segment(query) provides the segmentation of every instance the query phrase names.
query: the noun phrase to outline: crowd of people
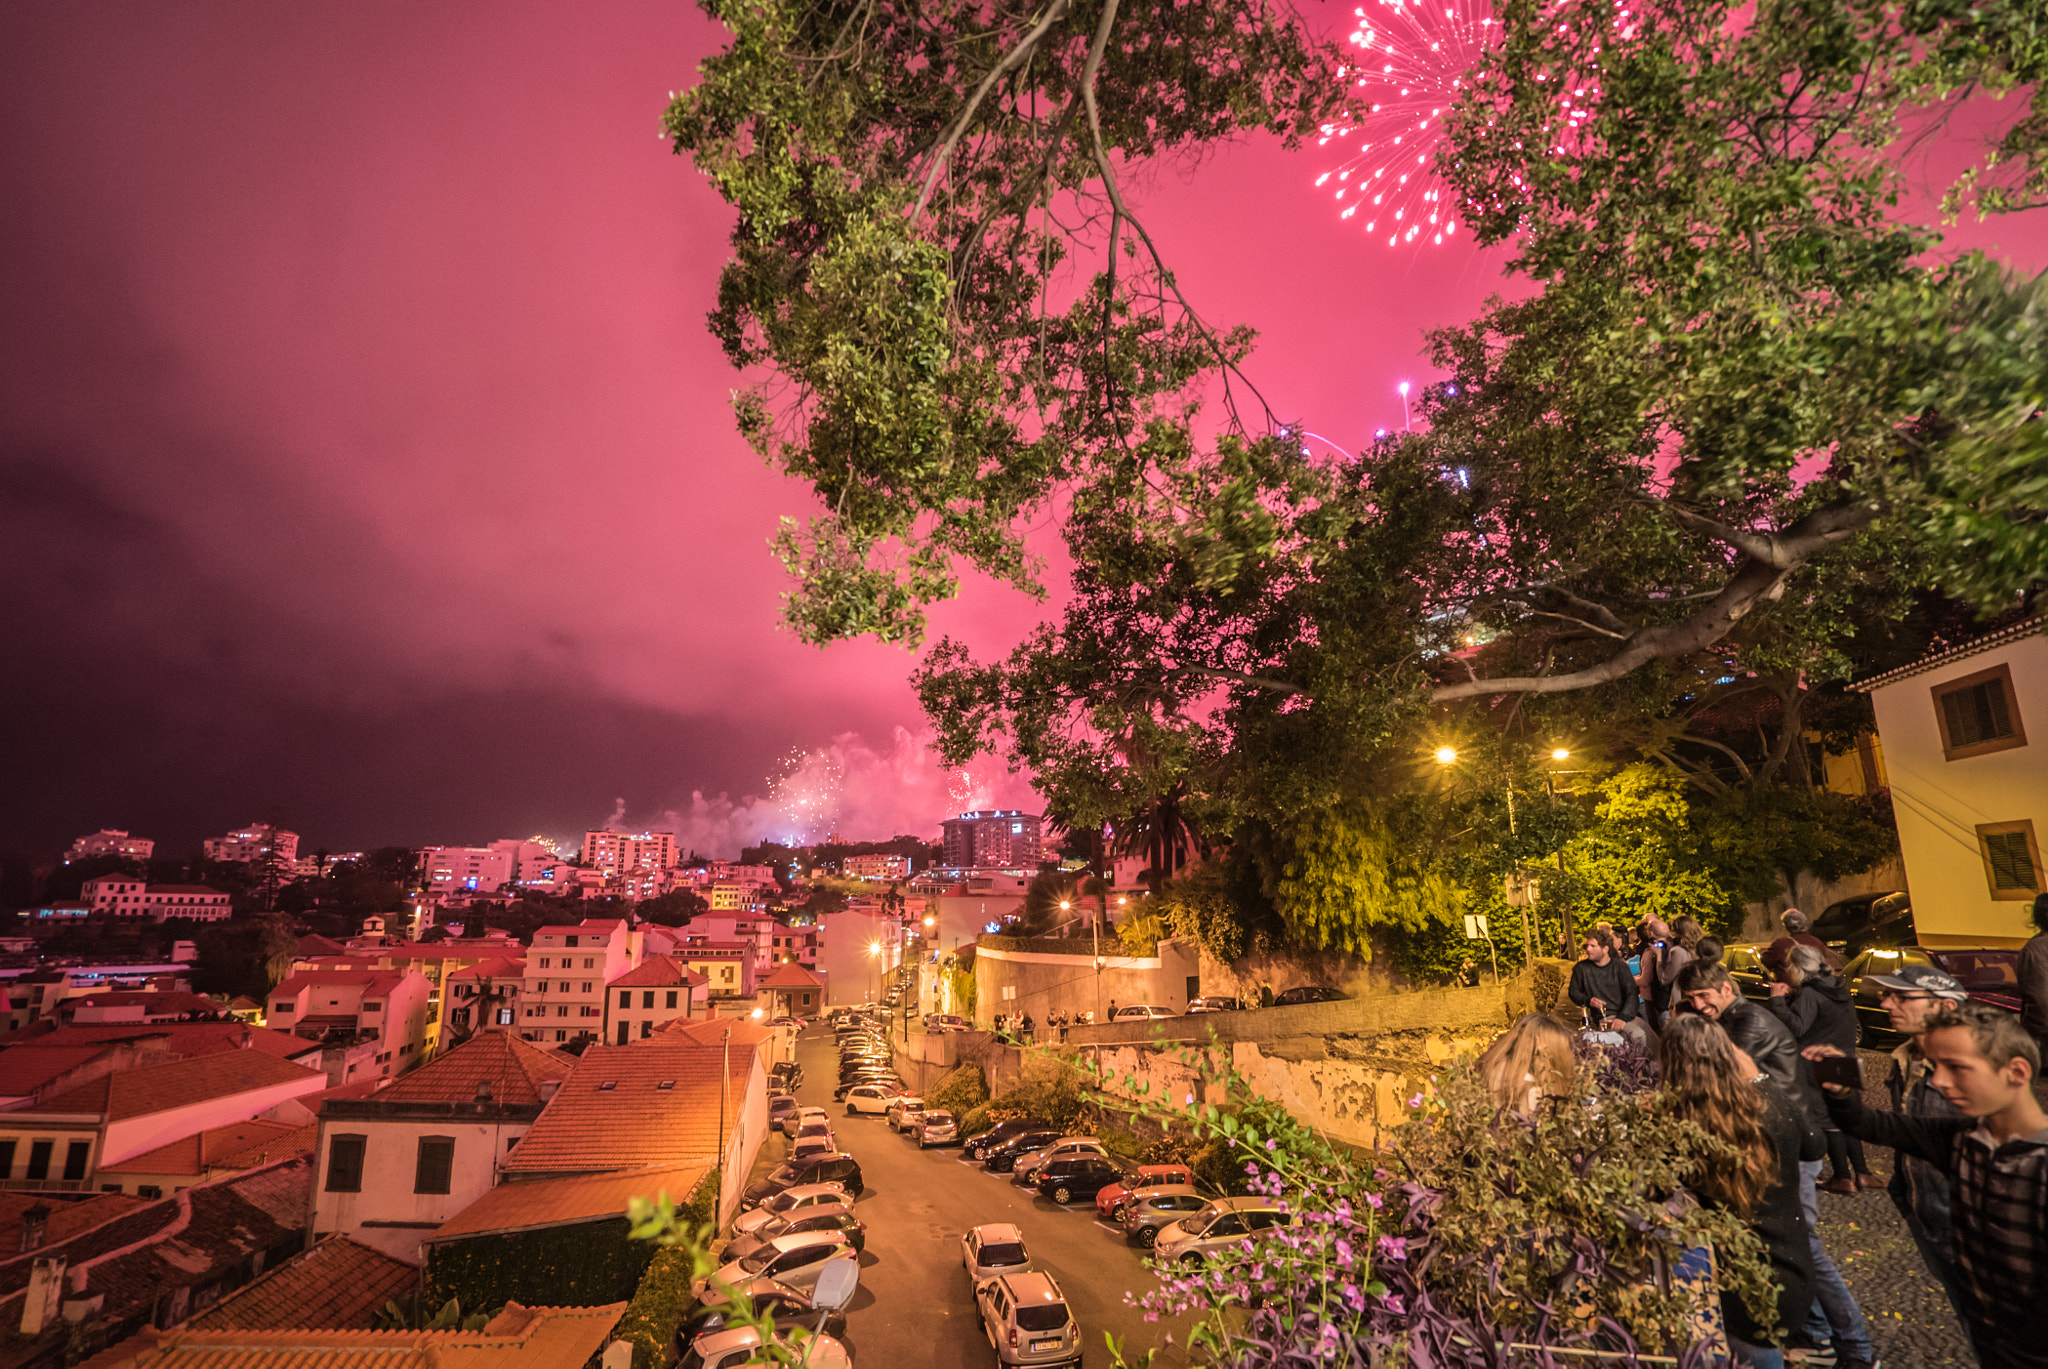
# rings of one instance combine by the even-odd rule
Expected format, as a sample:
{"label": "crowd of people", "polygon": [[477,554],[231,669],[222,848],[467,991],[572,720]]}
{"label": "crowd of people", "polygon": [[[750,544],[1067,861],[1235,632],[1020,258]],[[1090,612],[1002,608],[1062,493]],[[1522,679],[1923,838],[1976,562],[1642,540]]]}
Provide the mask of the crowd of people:
{"label": "crowd of people", "polygon": [[[1782,916],[1784,934],[1758,955],[1772,977],[1767,1004],[1746,999],[1722,960],[1722,948],[1691,919],[1646,919],[1637,929],[1637,968],[1617,930],[1602,924],[1585,937],[1566,994],[1581,1011],[1582,1038],[1597,1045],[1634,1044],[1652,1057],[1668,1104],[1741,1159],[1699,1166],[1688,1184],[1698,1201],[1738,1214],[1760,1238],[1777,1283],[1780,1337],[1773,1338],[1737,1298],[1723,1294],[1723,1320],[1737,1364],[1777,1369],[1788,1361],[1866,1369],[1879,1363],[1866,1318],[1818,1233],[1817,1191],[1851,1195],[1885,1187],[1968,1334],[1982,1369],[2048,1369],[2048,1194],[2048,1118],[2036,1093],[2048,1031],[2048,894],[2032,907],[2039,934],[2022,953],[2023,1016],[1971,1001],[1965,986],[1935,967],[1908,963],[1890,975],[1869,977],[1902,1043],[1886,1061],[1886,1110],[1865,1106],[1857,1057],[1858,1025],[1840,960],[1796,909]],[[1481,1057],[1480,1070],[1499,1107],[1530,1116],[1550,1097],[1567,1097],[1577,1067],[1574,1034],[1553,1018],[1532,1014],[1506,1033]],[[1872,1174],[1864,1146],[1890,1147],[1896,1155],[1888,1183]]]}

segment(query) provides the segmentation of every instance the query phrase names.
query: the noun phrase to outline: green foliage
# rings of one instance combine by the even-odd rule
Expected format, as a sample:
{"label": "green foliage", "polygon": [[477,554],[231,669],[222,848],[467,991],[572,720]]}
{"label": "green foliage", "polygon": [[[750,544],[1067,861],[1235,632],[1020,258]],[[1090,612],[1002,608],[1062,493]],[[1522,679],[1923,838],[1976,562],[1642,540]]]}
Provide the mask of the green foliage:
{"label": "green foliage", "polygon": [[691,1287],[695,1276],[693,1263],[688,1250],[671,1247],[659,1250],[649,1262],[638,1287],[611,1335],[633,1345],[633,1369],[663,1369],[680,1323],[696,1303]]}
{"label": "green foliage", "polygon": [[960,1117],[959,1134],[963,1140],[988,1130],[996,1124],[997,1120],[992,1114],[991,1106],[986,1102],[972,1108]]}
{"label": "green foliage", "polygon": [[[977,1110],[989,1100],[989,1091],[983,1071],[978,1064],[967,1062],[959,1065],[926,1091],[924,1097],[927,1108],[948,1111],[963,1119]],[[962,1135],[967,1134],[963,1124]]]}
{"label": "green foliage", "polygon": [[1124,954],[1133,957],[1149,957],[1156,954],[1159,940],[1171,935],[1166,921],[1156,909],[1141,905],[1140,910],[1127,915],[1117,929],[1117,936]]}
{"label": "green foliage", "polygon": [[942,971],[945,975],[955,1013],[972,1021],[978,1002],[978,984],[970,966],[956,965],[949,965]]}
{"label": "green foliage", "polygon": [[1175,937],[1195,941],[1212,958],[1227,965],[1246,955],[1272,950],[1279,936],[1278,918],[1247,876],[1246,862],[1211,858],[1166,886],[1156,904],[1158,914]]}
{"label": "green foliage", "polygon": [[1294,936],[1311,947],[1335,949],[1367,959],[1372,955],[1372,930],[1383,925],[1412,930],[1450,923],[1461,916],[1465,894],[1442,869],[1416,861],[1414,848],[1398,840],[1385,821],[1359,807],[1316,810],[1304,815],[1292,835],[1289,855],[1275,886],[1275,902]]}
{"label": "green foliage", "polygon": [[1694,829],[1683,780],[1656,767],[1642,763],[1628,767],[1601,786],[1596,823],[1566,845],[1564,873],[1543,872],[1545,909],[1569,905],[1577,927],[1584,930],[1601,918],[1628,927],[1640,917],[1653,914],[1668,920],[1690,915],[1712,930],[1741,923],[1740,900],[1720,881]]}
{"label": "green foliage", "polygon": [[441,1242],[429,1246],[425,1300],[434,1307],[454,1298],[466,1305],[496,1307],[513,1300],[526,1305],[599,1305],[630,1300],[653,1253],[652,1248],[628,1238],[628,1222],[622,1218],[514,1233]]}
{"label": "green foliage", "polygon": [[466,1316],[462,1313],[460,1300],[451,1298],[431,1312],[422,1297],[414,1295],[401,1299],[388,1300],[373,1318],[373,1329],[392,1331],[481,1331],[492,1320],[493,1314],[480,1312]]}
{"label": "green foliage", "polygon": [[1744,901],[1759,902],[1795,889],[1797,875],[1805,870],[1830,883],[1866,871],[1898,854],[1898,839],[1888,793],[1855,799],[1825,791],[1776,787],[1737,791],[1708,806],[1695,818],[1703,839],[1703,851],[1725,881]]}

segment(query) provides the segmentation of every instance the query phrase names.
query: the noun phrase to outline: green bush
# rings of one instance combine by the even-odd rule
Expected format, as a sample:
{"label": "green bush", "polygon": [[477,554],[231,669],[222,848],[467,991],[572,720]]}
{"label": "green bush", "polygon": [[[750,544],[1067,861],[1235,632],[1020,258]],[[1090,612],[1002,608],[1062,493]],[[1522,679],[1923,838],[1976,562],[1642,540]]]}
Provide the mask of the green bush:
{"label": "green bush", "polygon": [[1227,1138],[1220,1137],[1210,1141],[1196,1152],[1189,1163],[1197,1186],[1206,1191],[1225,1196],[1240,1195],[1250,1192],[1244,1167],[1248,1158],[1248,1152]]}
{"label": "green bush", "polygon": [[988,1130],[995,1124],[989,1105],[984,1103],[969,1110],[961,1119],[959,1126],[959,1135],[964,1139]]}
{"label": "green bush", "polygon": [[691,1293],[693,1264],[689,1250],[672,1246],[655,1254],[633,1298],[613,1332],[614,1339],[623,1339],[633,1346],[633,1369],[657,1369],[667,1363],[668,1351],[678,1327],[696,1300]]}
{"label": "green bush", "polygon": [[970,1113],[989,1100],[989,1090],[985,1077],[979,1065],[965,1062],[945,1076],[923,1096],[928,1109],[951,1111],[957,1116]]}
{"label": "green bush", "polygon": [[623,1217],[503,1235],[491,1235],[440,1242],[429,1247],[426,1304],[437,1308],[454,1298],[466,1307],[500,1307],[512,1300],[531,1306],[599,1306],[632,1298],[655,1248],[628,1238],[628,1221]]}
{"label": "green bush", "polygon": [[1149,1146],[1131,1130],[1103,1128],[1098,1133],[1106,1152],[1115,1158],[1136,1164],[1151,1163],[1146,1157]]}

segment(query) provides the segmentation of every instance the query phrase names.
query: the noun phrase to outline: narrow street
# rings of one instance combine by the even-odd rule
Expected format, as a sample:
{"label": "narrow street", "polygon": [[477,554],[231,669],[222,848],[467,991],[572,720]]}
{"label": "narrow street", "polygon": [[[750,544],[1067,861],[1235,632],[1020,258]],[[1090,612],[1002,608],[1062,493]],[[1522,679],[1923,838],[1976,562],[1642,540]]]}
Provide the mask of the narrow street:
{"label": "narrow street", "polygon": [[[800,1039],[796,1054],[807,1078],[797,1092],[804,1105],[826,1108],[842,1148],[859,1158],[867,1190],[857,1206],[868,1233],[859,1290],[849,1310],[846,1339],[860,1365],[875,1369],[944,1369],[995,1364],[995,1357],[980,1327],[960,1257],[959,1238],[973,1225],[1004,1221],[1018,1226],[1038,1267],[1056,1277],[1084,1334],[1086,1369],[1107,1369],[1113,1363],[1102,1339],[1105,1331],[1118,1337],[1130,1358],[1141,1359],[1146,1348],[1159,1347],[1158,1369],[1176,1369],[1188,1363],[1179,1343],[1186,1327],[1149,1323],[1124,1298],[1150,1287],[1152,1276],[1119,1232],[1095,1220],[1092,1203],[1063,1209],[959,1159],[958,1147],[926,1150],[892,1132],[881,1117],[849,1116],[831,1097],[837,1074],[837,1054],[829,1032],[814,1030]],[[771,1139],[764,1152],[779,1157],[780,1142]],[[1166,1331],[1174,1331],[1175,1345],[1165,1345]]]}

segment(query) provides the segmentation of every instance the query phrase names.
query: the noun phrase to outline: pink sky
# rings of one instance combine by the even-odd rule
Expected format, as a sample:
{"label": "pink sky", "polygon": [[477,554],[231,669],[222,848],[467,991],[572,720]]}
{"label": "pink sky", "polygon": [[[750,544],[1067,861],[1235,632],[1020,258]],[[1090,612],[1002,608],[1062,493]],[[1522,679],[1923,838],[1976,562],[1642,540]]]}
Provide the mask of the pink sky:
{"label": "pink sky", "polygon": [[[0,525],[26,673],[1,742],[23,767],[0,815],[0,847],[49,845],[105,823],[180,842],[270,815],[329,848],[577,831],[623,804],[630,822],[676,813],[759,810],[787,753],[838,748],[848,776],[839,825],[853,837],[930,830],[957,799],[953,779],[922,758],[907,653],[865,642],[814,652],[776,625],[781,573],[765,545],[779,514],[808,511],[805,491],[764,468],[736,438],[726,398],[735,380],[702,327],[725,251],[726,208],[657,135],[662,105],[720,38],[698,11],[670,3],[11,6],[0,18],[6,207],[0,210]],[[1146,192],[1147,216],[1206,316],[1266,333],[1252,369],[1275,408],[1348,447],[1401,417],[1397,381],[1424,379],[1421,331],[1468,317],[1502,282],[1493,259],[1462,246],[1399,253],[1368,244],[1311,182],[1328,159],[1249,143]],[[1011,592],[974,585],[934,621],[987,653],[1007,648],[1039,610]],[[1029,793],[991,769],[975,794],[1028,805]]]}

